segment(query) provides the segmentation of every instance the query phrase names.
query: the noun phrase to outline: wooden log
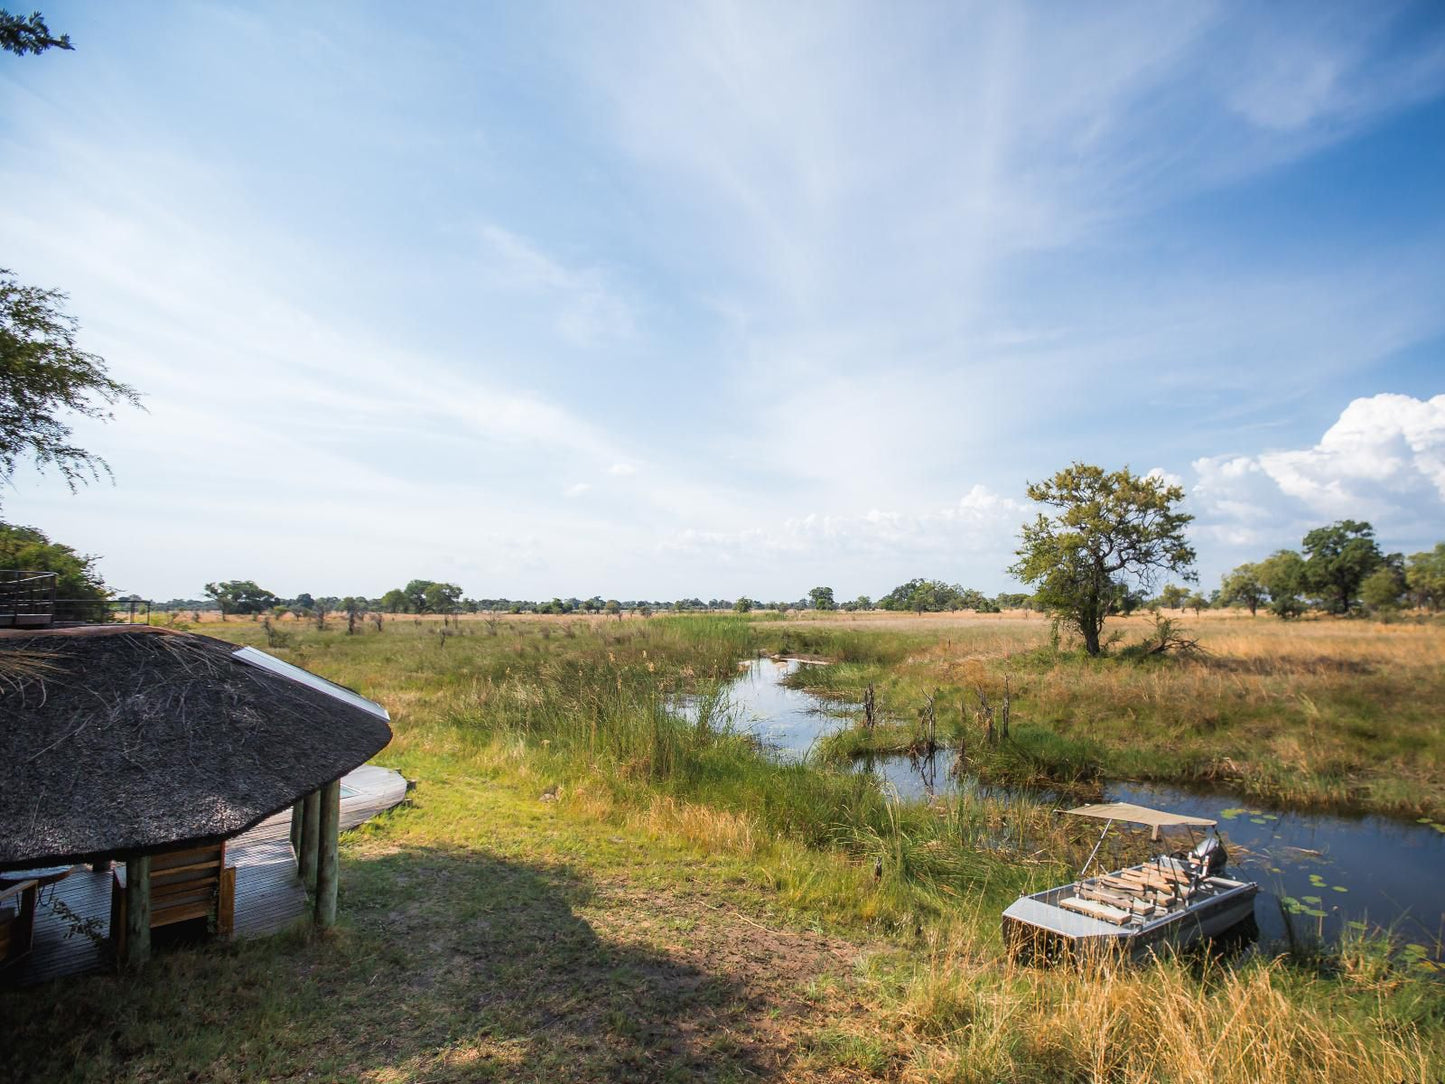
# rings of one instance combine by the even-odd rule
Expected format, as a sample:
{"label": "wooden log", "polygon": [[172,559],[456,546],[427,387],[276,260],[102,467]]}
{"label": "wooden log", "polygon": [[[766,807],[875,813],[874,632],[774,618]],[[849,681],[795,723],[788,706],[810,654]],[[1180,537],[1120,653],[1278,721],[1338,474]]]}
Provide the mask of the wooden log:
{"label": "wooden log", "polygon": [[301,878],[308,892],[316,892],[319,849],[320,817],[320,790],[309,794],[305,797],[303,805],[303,822],[301,836],[301,848],[299,861]]}
{"label": "wooden log", "polygon": [[319,849],[316,884],[315,921],[318,928],[326,929],[335,924],[339,883],[339,850],[340,782],[339,778],[324,785],[319,793]]}
{"label": "wooden log", "polygon": [[150,856],[144,855],[126,861],[124,933],[121,965],[129,970],[142,967],[149,958],[151,944]]}

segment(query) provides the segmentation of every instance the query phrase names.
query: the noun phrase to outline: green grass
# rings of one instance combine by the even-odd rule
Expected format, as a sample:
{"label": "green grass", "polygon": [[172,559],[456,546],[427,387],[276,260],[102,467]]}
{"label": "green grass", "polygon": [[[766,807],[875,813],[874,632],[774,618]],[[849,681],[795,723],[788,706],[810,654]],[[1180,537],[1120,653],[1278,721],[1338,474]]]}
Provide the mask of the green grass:
{"label": "green grass", "polygon": [[[879,631],[712,617],[617,621],[390,622],[356,636],[284,626],[290,645],[271,649],[387,704],[397,736],[380,760],[419,781],[413,802],[344,837],[341,926],[325,938],[299,932],[271,940],[162,953],[141,976],[90,978],[0,995],[0,1078],[262,1080],[300,1078],[363,1080],[679,1080],[896,1078],[966,1080],[1427,1080],[1445,1068],[1445,992],[1368,939],[1333,954],[1223,968],[1188,960],[1098,974],[1017,969],[1002,956],[998,912],[1022,890],[1056,881],[1087,845],[1037,807],[964,795],[927,807],[890,804],[862,778],[822,764],[778,766],[718,722],[690,726],[671,709],[680,694],[712,698],[742,657],[790,638],[791,650],[852,660],[811,674],[838,688],[874,674],[895,712],[940,669],[953,665],[956,688],[969,688],[951,652],[987,653],[998,641],[976,631]],[[1020,713],[1014,738],[1041,763],[1057,766],[1082,739]],[[258,624],[236,620],[204,630],[264,646],[268,635]],[[1109,755],[1106,734],[1087,757]]]}
{"label": "green grass", "polygon": [[[835,758],[904,751],[920,739],[918,712],[928,695],[937,695],[938,738],[952,748],[964,742],[971,771],[990,781],[1029,784],[1097,779],[1222,784],[1253,800],[1279,805],[1356,810],[1414,817],[1445,815],[1445,731],[1438,725],[1439,705],[1445,697],[1445,628],[1438,624],[1380,626],[1354,621],[1285,624],[1269,618],[1225,618],[1203,623],[1204,656],[1098,657],[1048,647],[1042,622],[1018,622],[991,644],[980,640],[978,628],[924,633],[886,629],[875,632],[849,630],[849,660],[799,671],[791,680],[825,697],[856,704],[871,681],[884,719],[872,734],[859,730],[835,735],[821,745],[822,755]],[[991,748],[984,743],[976,693],[984,691],[997,713],[1008,677],[1014,741]],[[1133,635],[1143,638],[1145,627],[1136,621]],[[1020,635],[1033,625],[1033,642]]]}

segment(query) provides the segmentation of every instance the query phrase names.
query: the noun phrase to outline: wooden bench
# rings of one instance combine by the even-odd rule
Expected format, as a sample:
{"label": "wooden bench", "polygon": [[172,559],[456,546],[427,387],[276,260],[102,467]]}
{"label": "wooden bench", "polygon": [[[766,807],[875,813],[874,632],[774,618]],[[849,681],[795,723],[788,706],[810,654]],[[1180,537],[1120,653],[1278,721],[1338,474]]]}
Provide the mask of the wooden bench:
{"label": "wooden bench", "polygon": [[32,946],[33,930],[38,888],[37,880],[26,880],[0,891],[0,968],[19,959],[29,952]]}
{"label": "wooden bench", "polygon": [[[215,934],[229,938],[234,928],[235,867],[225,865],[225,844],[225,842],[159,853],[150,855],[150,929],[201,918],[213,918]],[[126,947],[126,900],[124,867],[119,865],[112,872],[111,910],[111,934],[118,955],[124,958]]]}

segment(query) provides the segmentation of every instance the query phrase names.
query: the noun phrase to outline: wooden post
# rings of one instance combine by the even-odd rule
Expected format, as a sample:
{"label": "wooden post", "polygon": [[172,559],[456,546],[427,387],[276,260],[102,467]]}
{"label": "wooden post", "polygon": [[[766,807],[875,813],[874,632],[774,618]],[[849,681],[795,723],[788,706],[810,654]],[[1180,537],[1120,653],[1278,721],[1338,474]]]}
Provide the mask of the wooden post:
{"label": "wooden post", "polygon": [[290,841],[296,859],[299,874],[301,864],[301,843],[304,820],[304,798],[293,805],[290,829]]}
{"label": "wooden post", "polygon": [[320,791],[309,793],[304,799],[303,822],[301,834],[301,849],[299,857],[300,874],[306,888],[310,893],[316,890],[319,846]]}
{"label": "wooden post", "polygon": [[327,929],[334,925],[336,919],[339,878],[339,828],[340,778],[326,783],[319,793],[319,857],[316,882],[315,923],[318,928]]}
{"label": "wooden post", "polygon": [[144,965],[149,958],[151,934],[150,877],[150,856],[145,855],[126,860],[125,909],[125,949],[121,965],[129,969],[135,969]]}

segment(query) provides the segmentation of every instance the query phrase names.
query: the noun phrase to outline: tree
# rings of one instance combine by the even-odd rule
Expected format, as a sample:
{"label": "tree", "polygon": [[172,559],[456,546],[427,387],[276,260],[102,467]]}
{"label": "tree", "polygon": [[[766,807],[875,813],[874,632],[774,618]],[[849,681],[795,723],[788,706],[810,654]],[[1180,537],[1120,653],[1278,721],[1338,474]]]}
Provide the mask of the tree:
{"label": "tree", "polygon": [[1190,595],[1190,591],[1186,588],[1171,583],[1165,586],[1161,591],[1158,598],[1159,605],[1164,608],[1169,609],[1183,610]]}
{"label": "tree", "polygon": [[1383,562],[1383,556],[1375,540],[1372,526],[1366,522],[1343,520],[1326,527],[1316,528],[1305,535],[1302,546],[1306,556],[1303,569],[1305,589],[1323,602],[1333,613],[1348,613],[1355,604],[1363,580]]}
{"label": "tree", "polygon": [[52,541],[37,528],[0,523],[0,568],[20,570],[52,572],[57,574],[55,595],[57,599],[97,604],[109,599],[111,592],[93,566],[94,557],[77,553],[73,548]]}
{"label": "tree", "polygon": [[1407,558],[1405,575],[1412,603],[1419,607],[1435,611],[1445,604],[1445,542],[1435,544],[1434,550],[1416,553]]}
{"label": "tree", "polygon": [[281,601],[273,593],[258,586],[254,581],[234,580],[205,584],[204,593],[216,603],[223,617],[229,614],[255,614],[268,610]]}
{"label": "tree", "polygon": [[1372,612],[1387,612],[1397,609],[1406,592],[1407,587],[1402,558],[1397,562],[1387,560],[1364,578],[1360,585],[1360,598],[1365,607]]}
{"label": "tree", "polygon": [[1028,485],[1029,499],[1058,510],[1054,515],[1040,514],[1034,523],[1022,525],[1018,560],[1009,571],[1025,583],[1035,586],[1035,597],[1042,606],[1079,631],[1090,656],[1101,653],[1100,637],[1107,615],[1118,608],[1121,591],[1127,596],[1131,579],[1149,587],[1155,572],[1172,572],[1192,581],[1195,553],[1183,533],[1192,516],[1175,509],[1184,496],[1183,488],[1153,476],[1135,476],[1127,468],[1109,474],[1097,466],[1075,463],[1046,481]]}
{"label": "tree", "polygon": [[345,613],[347,618],[347,635],[354,635],[358,621],[363,617],[368,607],[368,600],[364,597],[348,596],[341,600],[340,607]]}
{"label": "tree", "polygon": [[1270,600],[1270,611],[1277,616],[1286,619],[1298,616],[1305,608],[1299,597],[1304,588],[1304,559],[1294,550],[1279,550],[1256,566],[1259,580]]}
{"label": "tree", "polygon": [[384,594],[380,600],[380,608],[385,612],[394,614],[408,611],[408,599],[405,593],[400,589],[391,589]]}
{"label": "tree", "polygon": [[136,391],[108,377],[103,359],[76,347],[77,322],[62,309],[67,296],[57,291],[21,285],[9,270],[0,269],[0,481],[11,476],[20,459],[33,459],[37,466],[57,468],[71,489],[110,470],[103,459],[70,443],[71,429],[60,417],[67,411],[87,417],[110,420],[110,406],[121,400],[140,406]]}
{"label": "tree", "polygon": [[832,587],[820,586],[809,590],[808,597],[811,605],[814,609],[828,611],[835,610],[837,606]]}
{"label": "tree", "polygon": [[1208,608],[1210,604],[1208,599],[1200,593],[1196,591],[1188,595],[1183,604],[1183,606],[1193,610],[1197,616],[1204,608]]}
{"label": "tree", "polygon": [[754,603],[748,596],[740,596],[735,602],[733,606],[734,613],[745,614],[752,611]]}
{"label": "tree", "polygon": [[1255,616],[1258,608],[1268,597],[1268,591],[1261,580],[1259,565],[1247,563],[1237,567],[1223,577],[1219,601],[1221,605],[1243,604],[1248,607],[1251,616]]}
{"label": "tree", "polygon": [[604,611],[607,615],[616,617],[620,623],[622,617],[622,605],[620,601],[616,599],[608,599],[604,605]]}
{"label": "tree", "polygon": [[74,50],[68,35],[52,36],[40,13],[36,11],[27,17],[12,14],[0,8],[0,51],[7,51],[21,56],[41,53],[52,47],[67,50]]}
{"label": "tree", "polygon": [[938,612],[965,609],[982,609],[992,607],[990,601],[978,591],[948,584],[940,580],[928,580],[917,578],[898,586],[878,601],[878,608],[886,610],[911,610],[915,612]]}
{"label": "tree", "polygon": [[461,586],[448,583],[428,582],[423,592],[423,600],[424,610],[417,611],[436,613],[446,615],[455,611],[462,594]]}

